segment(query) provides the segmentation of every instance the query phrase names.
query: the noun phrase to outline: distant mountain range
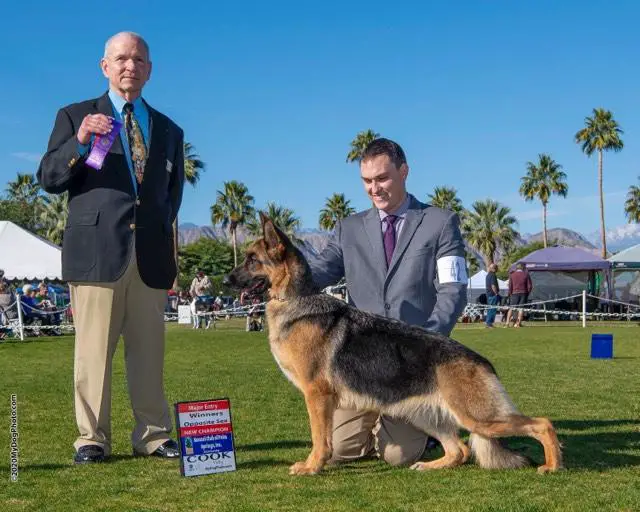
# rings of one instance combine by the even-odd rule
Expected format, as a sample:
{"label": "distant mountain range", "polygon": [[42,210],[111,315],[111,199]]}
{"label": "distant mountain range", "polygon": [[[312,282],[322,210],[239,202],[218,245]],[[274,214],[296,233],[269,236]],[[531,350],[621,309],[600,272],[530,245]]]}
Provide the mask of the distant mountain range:
{"label": "distant mountain range", "polygon": [[[612,253],[616,253],[620,251],[638,244],[640,244],[640,224],[626,224],[606,230],[607,250]],[[587,238],[600,247],[600,235],[599,231],[591,233]]]}
{"label": "distant mountain range", "polygon": [[[210,238],[220,240],[231,241],[231,237],[228,230],[224,230],[218,226],[200,226],[190,223],[180,224],[178,239],[181,246],[193,243],[202,237]],[[330,233],[324,231],[313,229],[302,229],[297,234],[298,238],[303,241],[302,251],[306,253],[311,252],[321,252],[328,244]],[[240,227],[237,231],[236,236],[238,243],[242,243],[250,236],[244,228]]]}
{"label": "distant mountain range", "polygon": [[[547,231],[548,242],[565,246],[580,247],[599,254],[599,244],[600,236],[598,231],[585,236],[573,230],[562,228],[554,228]],[[640,243],[640,224],[630,224],[616,227],[607,231],[607,247],[609,252],[614,253]],[[190,223],[180,224],[179,231],[179,244],[184,245],[192,243],[203,237],[230,241],[230,234],[218,226],[200,226]],[[321,252],[328,244],[330,233],[316,229],[302,229],[296,235],[305,243],[301,248],[303,252]],[[542,240],[542,232],[533,234],[523,234],[516,245],[522,245]],[[243,228],[238,228],[237,237],[239,243],[244,242],[249,235]]]}
{"label": "distant mountain range", "polygon": [[[584,248],[591,251],[598,252],[597,246],[580,233],[569,229],[561,228],[555,228],[547,231],[547,237],[549,245],[555,245]],[[536,242],[541,242],[543,239],[543,234],[541,232],[534,234],[525,234],[522,238],[523,244],[526,244]]]}

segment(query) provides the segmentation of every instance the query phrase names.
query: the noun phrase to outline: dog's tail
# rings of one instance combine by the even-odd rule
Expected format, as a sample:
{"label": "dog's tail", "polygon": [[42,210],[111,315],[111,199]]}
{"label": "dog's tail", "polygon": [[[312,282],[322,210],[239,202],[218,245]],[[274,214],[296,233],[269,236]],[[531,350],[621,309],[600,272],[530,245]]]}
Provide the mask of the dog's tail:
{"label": "dog's tail", "polygon": [[530,466],[531,462],[528,458],[504,447],[497,439],[492,439],[476,434],[471,434],[469,441],[470,447],[473,455],[480,467],[487,469],[515,469]]}

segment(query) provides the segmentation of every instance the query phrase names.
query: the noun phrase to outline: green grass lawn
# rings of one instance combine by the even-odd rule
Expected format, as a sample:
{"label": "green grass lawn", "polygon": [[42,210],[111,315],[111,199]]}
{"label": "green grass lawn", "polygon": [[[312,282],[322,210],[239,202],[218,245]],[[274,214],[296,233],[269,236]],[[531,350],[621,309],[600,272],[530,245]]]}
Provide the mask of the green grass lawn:
{"label": "green grass lawn", "polygon": [[[165,374],[166,391],[170,402],[229,396],[232,404],[238,468],[237,472],[193,478],[181,478],[177,461],[132,458],[129,438],[133,421],[126,389],[122,343],[115,356],[112,420],[114,457],[106,464],[74,467],[72,443],[76,436],[72,391],[73,341],[71,337],[34,339],[0,343],[1,428],[0,501],[6,510],[158,510],[280,510],[383,510],[529,510],[640,510],[640,328],[633,325],[575,327],[555,326],[486,330],[462,325],[453,336],[490,359],[517,405],[525,414],[549,416],[557,427],[564,450],[567,470],[553,475],[537,475],[534,468],[514,471],[483,471],[472,463],[457,469],[418,473],[371,460],[330,468],[317,477],[290,477],[287,466],[306,457],[310,446],[307,417],[302,397],[276,368],[263,333],[246,333],[234,322],[220,322],[217,331],[193,331],[188,327],[172,325],[168,328]],[[9,396],[18,394],[19,451],[19,481],[9,482]],[[613,332],[615,360],[591,360],[589,356],[591,332]],[[530,439],[515,439],[511,444],[541,462],[543,450]]]}

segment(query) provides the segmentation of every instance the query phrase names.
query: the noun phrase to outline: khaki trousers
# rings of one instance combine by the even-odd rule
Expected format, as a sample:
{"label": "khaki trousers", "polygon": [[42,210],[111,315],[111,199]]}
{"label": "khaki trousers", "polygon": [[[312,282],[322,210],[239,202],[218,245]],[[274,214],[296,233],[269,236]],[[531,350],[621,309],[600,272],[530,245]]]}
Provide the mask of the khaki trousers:
{"label": "khaki trousers", "polygon": [[338,408],[334,414],[332,463],[352,461],[363,457],[376,456],[390,464],[396,466],[408,465],[420,460],[426,448],[428,436],[425,432],[402,420],[368,411],[365,412]]}
{"label": "khaki trousers", "polygon": [[134,250],[131,260],[123,276],[114,283],[70,283],[70,290],[75,329],[74,383],[76,420],[80,435],[74,444],[75,450],[85,445],[97,445],[103,448],[107,457],[111,452],[111,424],[110,420],[112,361],[120,335],[124,337],[126,370],[129,394],[135,421],[135,426],[131,436],[132,447],[139,453],[150,454],[169,439],[172,426],[163,386],[163,371],[165,335],[164,312],[166,301],[166,290],[151,289],[140,279]]}

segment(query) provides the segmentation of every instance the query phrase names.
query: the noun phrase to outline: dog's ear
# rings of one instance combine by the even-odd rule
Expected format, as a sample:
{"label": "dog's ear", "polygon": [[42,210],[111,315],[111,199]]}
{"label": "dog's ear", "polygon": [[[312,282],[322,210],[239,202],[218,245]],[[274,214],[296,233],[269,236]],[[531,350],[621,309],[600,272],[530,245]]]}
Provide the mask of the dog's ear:
{"label": "dog's ear", "polygon": [[280,230],[276,227],[272,220],[265,215],[260,212],[263,229],[263,236],[267,246],[267,250],[276,249],[284,250],[284,244],[282,239]]}

